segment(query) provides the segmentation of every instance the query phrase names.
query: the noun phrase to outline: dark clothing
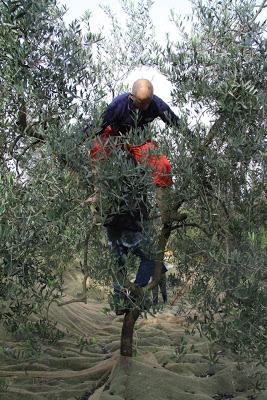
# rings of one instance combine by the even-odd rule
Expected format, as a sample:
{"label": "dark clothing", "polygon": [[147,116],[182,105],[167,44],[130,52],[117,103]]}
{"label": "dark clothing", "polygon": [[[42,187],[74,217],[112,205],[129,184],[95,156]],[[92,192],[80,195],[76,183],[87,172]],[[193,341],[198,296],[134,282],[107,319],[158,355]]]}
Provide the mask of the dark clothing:
{"label": "dark clothing", "polygon": [[132,128],[143,128],[155,119],[155,118],[160,117],[162,121],[169,125],[179,125],[180,119],[162,99],[155,95],[154,94],[150,104],[147,110],[141,111],[134,106],[133,102],[129,97],[129,93],[124,93],[113,99],[113,100],[105,109],[102,116],[102,128],[99,133],[99,134],[103,132],[107,126],[112,126],[113,129],[122,133],[123,134],[127,132]]}
{"label": "dark clothing", "polygon": [[[122,186],[124,190],[121,194],[121,198],[115,208],[118,212],[109,214],[105,222],[109,244],[114,252],[116,258],[119,271],[126,276],[127,272],[125,266],[125,257],[129,251],[140,258],[140,264],[135,283],[140,287],[145,286],[153,274],[154,268],[154,262],[149,259],[141,249],[141,245],[144,241],[144,237],[142,233],[143,229],[143,224],[148,218],[148,204],[144,187],[143,194],[133,193],[131,189],[127,186],[128,180],[123,178]],[[114,282],[113,284],[115,291],[120,291],[119,285]]]}
{"label": "dark clothing", "polygon": [[[166,274],[164,273],[161,278],[158,285],[156,286],[152,289],[153,305],[157,305],[158,303],[158,294],[159,288],[161,293],[163,301],[165,304],[167,301],[167,285]],[[164,271],[161,272],[166,272],[166,267]]]}
{"label": "dark clothing", "polygon": [[[146,199],[139,199],[136,205],[136,194],[131,193],[131,190],[127,191],[127,182],[123,182],[122,187],[126,188],[124,199],[116,213],[110,212],[105,223],[107,231],[109,242],[116,256],[119,271],[126,276],[125,257],[130,251],[140,259],[140,263],[135,280],[135,284],[140,287],[146,286],[154,273],[155,263],[142,249],[142,222],[148,218]],[[155,95],[153,97],[149,107],[145,110],[140,110],[136,108],[128,93],[124,93],[116,97],[105,109],[102,116],[101,130],[98,132],[99,136],[93,140],[93,147],[90,153],[93,160],[108,160],[113,149],[110,143],[110,137],[115,136],[129,132],[133,128],[138,128],[142,129],[159,116],[168,125],[178,126],[180,122],[179,118],[175,114],[165,102]],[[172,185],[171,171],[171,167],[169,162],[165,156],[156,153],[157,145],[150,140],[146,140],[146,142],[136,146],[128,144],[128,149],[133,159],[137,164],[143,162],[145,166],[151,168],[154,180],[157,186],[166,187]],[[117,294],[122,293],[122,286],[115,281],[116,275],[112,286]],[[162,273],[166,272],[164,265],[162,265]],[[142,188],[139,188],[141,194],[144,192]],[[131,182],[130,188],[134,182]]]}
{"label": "dark clothing", "polygon": [[132,196],[130,191],[125,190],[125,191],[120,194],[124,197],[124,201],[120,201],[117,203],[113,202],[116,206],[117,212],[113,212],[108,213],[104,225],[107,228],[111,228],[114,232],[118,231],[118,235],[120,235],[121,231],[124,230],[136,232],[142,232],[142,225],[143,221],[147,220],[148,216],[148,206],[145,195],[136,199]]}
{"label": "dark clothing", "polygon": [[[129,93],[123,93],[115,98],[105,109],[102,115],[102,124],[97,136],[93,141],[93,145],[90,153],[94,167],[96,160],[107,160],[112,152],[111,137],[124,135],[133,128],[143,129],[156,118],[160,117],[166,124],[171,125],[178,126],[180,122],[179,118],[162,99],[155,95],[153,95],[151,102],[146,110],[139,110],[134,104]],[[155,184],[159,187],[167,187],[172,185],[171,164],[165,155],[158,153],[158,148],[157,143],[151,140],[151,138],[147,138],[137,144],[131,144],[127,143],[127,147],[129,152],[137,163],[144,163],[152,171]]]}
{"label": "dark clothing", "polygon": [[[126,278],[127,272],[125,265],[124,258],[128,253],[130,251],[136,256],[140,258],[140,264],[136,275],[135,284],[139,287],[145,287],[153,276],[155,268],[155,261],[150,259],[144,252],[142,249],[143,235],[139,232],[129,231],[122,227],[120,231],[109,226],[107,229],[109,243],[115,254],[117,261],[119,270]],[[120,285],[115,282],[113,282],[114,291],[119,293],[121,289]],[[167,272],[166,267],[162,263],[162,273]]]}

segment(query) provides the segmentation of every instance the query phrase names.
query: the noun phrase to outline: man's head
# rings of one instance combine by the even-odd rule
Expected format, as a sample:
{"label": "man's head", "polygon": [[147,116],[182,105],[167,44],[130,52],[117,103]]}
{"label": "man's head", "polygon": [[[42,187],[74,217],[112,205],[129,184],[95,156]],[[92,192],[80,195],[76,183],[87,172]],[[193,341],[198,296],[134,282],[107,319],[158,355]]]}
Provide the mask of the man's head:
{"label": "man's head", "polygon": [[153,96],[153,86],[151,82],[149,80],[145,79],[140,79],[134,82],[130,96],[134,104],[134,106],[142,111],[145,111],[149,106],[152,100]]}

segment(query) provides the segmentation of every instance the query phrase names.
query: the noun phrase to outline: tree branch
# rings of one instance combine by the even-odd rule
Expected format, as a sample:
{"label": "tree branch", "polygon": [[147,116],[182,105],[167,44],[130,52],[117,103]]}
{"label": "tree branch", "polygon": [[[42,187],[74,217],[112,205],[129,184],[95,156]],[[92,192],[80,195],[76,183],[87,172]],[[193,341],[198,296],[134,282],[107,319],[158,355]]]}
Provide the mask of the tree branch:
{"label": "tree branch", "polygon": [[158,259],[155,264],[155,269],[154,274],[152,280],[150,284],[148,284],[147,289],[150,290],[157,286],[161,278],[162,270],[162,266],[164,258],[164,252],[172,230],[172,225],[170,224],[164,224],[161,230],[161,231],[158,242],[158,248],[159,252]]}
{"label": "tree branch", "polygon": [[201,230],[209,237],[212,235],[204,228],[198,224],[194,223],[185,223],[181,225],[175,225],[171,227],[171,230],[175,230],[179,228],[190,227],[195,227]]}
{"label": "tree branch", "polygon": [[178,290],[174,296],[170,304],[171,306],[175,306],[174,305],[178,298],[179,298],[184,295],[185,292],[192,280],[195,274],[195,270],[193,273],[189,275],[189,276]]}
{"label": "tree branch", "polygon": [[20,139],[24,137],[23,134],[21,134],[17,136],[14,141],[10,146],[9,152],[13,157],[13,153],[16,146]]}
{"label": "tree branch", "polygon": [[224,121],[224,116],[220,116],[215,122],[210,129],[208,134],[205,139],[203,145],[202,145],[200,150],[202,150],[202,151],[210,145],[216,134],[219,128],[220,128]]}
{"label": "tree branch", "polygon": [[81,302],[85,303],[86,305],[86,298],[84,297],[80,297],[82,298],[71,299],[64,302],[62,302],[56,301],[56,302],[58,306],[62,306],[74,303]]}
{"label": "tree branch", "polygon": [[23,149],[22,153],[18,155],[20,156],[17,157],[17,160],[20,160],[30,148],[43,141],[39,139],[31,143]]}
{"label": "tree branch", "polygon": [[267,7],[267,0],[263,0],[261,5],[260,5],[258,10],[253,18],[250,22],[251,23],[253,23],[257,18],[262,11],[263,9]]}

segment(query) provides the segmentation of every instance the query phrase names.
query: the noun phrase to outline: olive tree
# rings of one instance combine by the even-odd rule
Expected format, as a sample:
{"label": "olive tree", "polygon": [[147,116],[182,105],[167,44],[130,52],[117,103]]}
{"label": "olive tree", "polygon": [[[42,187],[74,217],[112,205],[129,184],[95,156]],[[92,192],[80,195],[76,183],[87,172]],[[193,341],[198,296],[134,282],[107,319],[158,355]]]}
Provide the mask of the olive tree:
{"label": "olive tree", "polygon": [[[11,331],[25,333],[31,331],[54,339],[47,317],[51,302],[57,300],[62,306],[62,273],[74,258],[80,257],[82,270],[84,274],[83,297],[74,300],[87,302],[86,284],[88,275],[100,281],[109,279],[115,263],[109,253],[103,228],[97,228],[94,224],[94,210],[85,206],[84,201],[94,190],[88,152],[95,133],[99,128],[101,112],[105,103],[105,97],[111,89],[120,90],[119,82],[132,67],[132,62],[136,66],[142,57],[141,49],[132,48],[129,57],[124,54],[122,37],[118,40],[120,26],[113,21],[114,40],[107,39],[102,35],[92,33],[90,29],[90,16],[87,12],[81,22],[73,21],[68,27],[63,19],[65,10],[52,0],[44,0],[37,3],[30,0],[12,1],[7,0],[0,3],[1,18],[0,39],[2,51],[0,57],[0,78],[2,93],[0,102],[1,126],[1,169],[0,192],[1,241],[0,254],[1,282],[1,319]],[[127,16],[134,15],[136,9],[140,17],[142,12],[141,1],[137,5],[124,2],[123,6]],[[138,21],[137,32],[149,18],[147,11],[143,19],[134,17],[132,27]],[[103,176],[117,188],[117,176],[112,180],[110,168]],[[107,200],[107,211],[114,200],[111,195]],[[33,313],[38,317],[36,323],[28,319]],[[133,36],[128,39],[128,51],[135,35],[132,29]],[[114,55],[114,42],[118,44],[118,52]],[[106,209],[100,211],[104,222]],[[144,42],[139,43],[145,51]],[[115,71],[123,72],[122,76]]]}
{"label": "olive tree", "polygon": [[173,135],[174,145],[172,151],[176,172],[176,198],[181,201],[189,216],[185,224],[177,230],[172,239],[174,254],[177,258],[179,273],[192,277],[193,282],[190,293],[191,300],[203,316],[198,327],[213,341],[221,340],[228,344],[236,351],[257,356],[262,362],[266,361],[266,266],[266,236],[264,211],[266,207],[265,167],[266,106],[266,23],[259,20],[259,16],[266,6],[265,0],[260,6],[253,1],[226,0],[220,1],[193,1],[192,30],[188,30],[185,22],[173,14],[173,19],[181,39],[170,43],[163,49],[159,67],[172,84],[172,95],[174,103],[182,109],[185,120],[194,113],[195,117],[192,123],[194,134]]}
{"label": "olive tree", "polygon": [[[82,128],[89,119],[97,118],[101,101],[105,94],[105,86],[101,80],[101,71],[97,62],[93,60],[93,49],[100,40],[100,36],[92,33],[87,29],[83,34],[81,24],[75,20],[67,27],[63,20],[64,9],[57,6],[56,1],[48,0],[37,2],[29,0],[20,1],[2,1],[0,5],[0,17],[1,21],[0,34],[1,51],[0,60],[0,81],[2,94],[0,104],[1,126],[1,172],[0,189],[1,239],[0,252],[2,318],[11,329],[15,331],[24,326],[31,312],[43,317],[43,306],[48,307],[52,300],[60,296],[62,285],[62,269],[68,260],[74,257],[80,245],[85,239],[90,221],[90,215],[83,205],[83,200],[92,186],[87,151],[84,145],[84,134]],[[84,18],[83,24],[88,25],[88,19]]]}

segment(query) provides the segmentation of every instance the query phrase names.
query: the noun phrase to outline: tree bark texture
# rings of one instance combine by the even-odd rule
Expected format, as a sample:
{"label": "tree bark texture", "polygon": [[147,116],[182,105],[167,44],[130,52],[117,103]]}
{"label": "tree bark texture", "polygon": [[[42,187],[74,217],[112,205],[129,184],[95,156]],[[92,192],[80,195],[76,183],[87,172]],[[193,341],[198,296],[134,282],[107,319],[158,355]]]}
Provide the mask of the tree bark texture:
{"label": "tree bark texture", "polygon": [[[132,349],[133,341],[133,336],[134,326],[140,314],[141,313],[139,309],[134,309],[125,314],[121,335],[121,355],[123,356],[132,357],[133,347]],[[165,248],[168,240],[171,233],[171,225],[163,225],[159,239],[158,243],[159,255],[158,259],[156,262],[154,275],[152,281],[148,286],[149,290],[156,286],[159,282],[161,277],[161,271]]]}
{"label": "tree bark texture", "polygon": [[121,349],[120,354],[123,356],[132,357],[133,347],[133,334],[135,322],[136,322],[140,314],[140,310],[138,309],[134,309],[125,314],[122,328],[121,337]]}

